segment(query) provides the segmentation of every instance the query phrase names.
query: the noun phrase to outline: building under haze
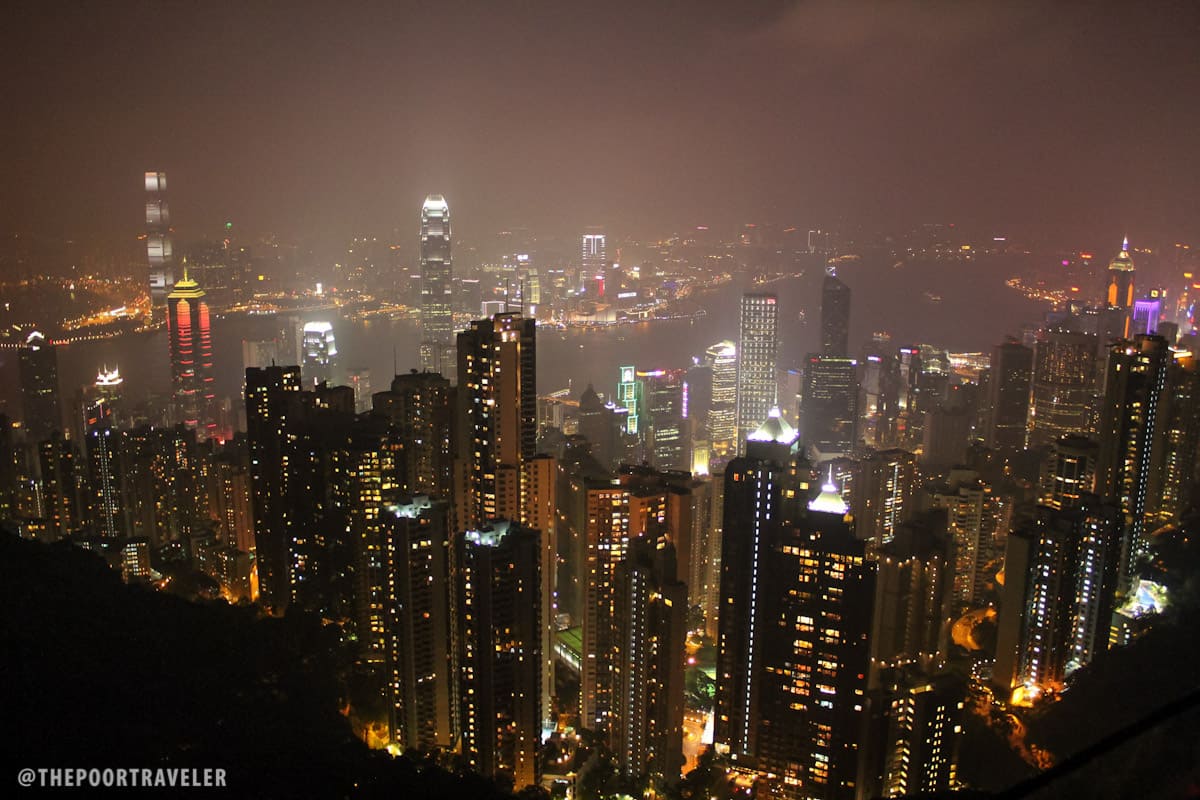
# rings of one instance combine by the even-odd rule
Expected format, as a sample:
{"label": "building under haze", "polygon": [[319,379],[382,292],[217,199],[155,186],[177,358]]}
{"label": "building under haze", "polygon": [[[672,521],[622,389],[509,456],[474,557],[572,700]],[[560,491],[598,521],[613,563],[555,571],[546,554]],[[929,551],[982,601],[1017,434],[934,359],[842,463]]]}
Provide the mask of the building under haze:
{"label": "building under haze", "polygon": [[1123,241],[1121,249],[1109,264],[1107,271],[1107,282],[1105,294],[1105,307],[1111,319],[1106,332],[1106,344],[1114,337],[1124,338],[1130,336],[1130,318],[1133,310],[1136,267],[1129,250],[1129,242],[1127,236]]}
{"label": "building under haze", "polygon": [[845,358],[849,355],[849,342],[851,290],[838,278],[835,265],[828,265],[822,287],[821,321],[822,355]]}
{"label": "building under haze", "polygon": [[737,349],[737,436],[739,442],[755,431],[776,404],[779,339],[777,296],[770,294],[748,293],[742,296],[740,307],[739,341]]}
{"label": "building under haze", "polygon": [[190,429],[195,430],[200,441],[216,437],[218,433],[214,381],[212,332],[209,309],[204,290],[185,272],[183,279],[176,283],[167,298],[168,343],[175,419]]}
{"label": "building under haze", "polygon": [[166,310],[167,296],[174,286],[174,257],[169,208],[166,195],[167,181],[165,172],[145,172],[146,205],[146,243],[152,316],[161,321]]}
{"label": "building under haze", "polygon": [[710,346],[705,352],[705,363],[711,373],[711,385],[710,400],[706,423],[712,453],[718,456],[726,456],[736,452],[737,442],[737,377],[738,373],[737,346],[734,342],[726,340]]}
{"label": "building under haze", "polygon": [[985,440],[988,446],[994,448],[1023,449],[1026,441],[1026,429],[1030,400],[1030,384],[1033,365],[1033,351],[1011,337],[1004,343],[996,346],[993,351],[988,388],[988,410]]}
{"label": "building under haze", "polygon": [[62,415],[59,392],[57,354],[54,346],[38,331],[33,331],[26,337],[25,345],[19,352],[19,376],[25,429],[30,442],[39,442],[49,437],[52,431],[62,429]]}
{"label": "building under haze", "polygon": [[1034,346],[1031,399],[1029,414],[1028,445],[1032,447],[1047,445],[1067,435],[1089,433],[1093,427],[1093,413],[1097,390],[1097,337],[1093,334],[1072,330],[1063,326],[1053,326],[1043,332]]}
{"label": "building under haze", "polygon": [[421,307],[421,362],[424,369],[442,373],[452,377],[454,336],[453,312],[454,308],[450,214],[447,202],[442,195],[430,195],[425,199],[421,212],[420,241]]}

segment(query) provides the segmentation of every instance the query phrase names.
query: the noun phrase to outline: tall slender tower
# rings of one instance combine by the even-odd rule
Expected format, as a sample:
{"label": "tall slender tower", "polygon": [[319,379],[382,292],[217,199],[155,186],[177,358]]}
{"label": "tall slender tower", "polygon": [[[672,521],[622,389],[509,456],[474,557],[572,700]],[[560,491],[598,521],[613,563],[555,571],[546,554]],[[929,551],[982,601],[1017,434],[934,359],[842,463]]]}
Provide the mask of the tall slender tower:
{"label": "tall slender tower", "polygon": [[172,378],[172,394],[176,419],[190,429],[196,430],[199,439],[204,440],[216,436],[215,397],[213,378],[213,354],[209,310],[204,290],[185,272],[183,279],[176,284],[167,299],[168,344]]}
{"label": "tall slender tower", "polygon": [[837,276],[836,267],[831,264],[826,269],[826,275],[823,282],[821,313],[822,355],[846,358],[849,353],[848,346],[850,313],[851,291]]}
{"label": "tall slender tower", "polygon": [[167,183],[165,172],[145,172],[146,201],[147,251],[152,316],[161,320],[166,309],[167,297],[174,284],[174,262],[169,209],[166,196]]}
{"label": "tall slender tower", "polygon": [[737,346],[733,341],[726,340],[713,345],[706,350],[705,362],[711,372],[711,398],[706,422],[713,452],[720,456],[735,454],[737,449]]}
{"label": "tall slender tower", "polygon": [[1033,351],[1010,337],[1006,342],[995,347],[992,355],[988,399],[989,406],[986,442],[989,447],[1020,449],[1025,446],[1027,421],[1030,402],[1030,385],[1033,366]]}
{"label": "tall slender tower", "polygon": [[421,317],[422,331],[421,360],[424,369],[446,373],[454,367],[454,360],[448,356],[453,344],[453,298],[450,213],[447,202],[442,195],[430,195],[425,199],[421,213],[420,244],[421,292]]}
{"label": "tall slender tower", "polygon": [[1121,251],[1113,258],[1108,267],[1105,300],[1106,308],[1114,318],[1107,333],[1111,336],[1129,337],[1130,316],[1134,305],[1135,264],[1130,254],[1127,236],[1123,242]]}
{"label": "tall slender tower", "polygon": [[31,331],[19,355],[19,372],[25,425],[30,442],[39,442],[48,438],[52,431],[62,429],[62,418],[58,385],[57,355],[55,349],[39,331]]}
{"label": "tall slender tower", "polygon": [[740,339],[737,352],[737,429],[739,443],[755,431],[776,404],[777,387],[778,333],[777,299],[775,295],[750,293],[742,296],[740,310]]}

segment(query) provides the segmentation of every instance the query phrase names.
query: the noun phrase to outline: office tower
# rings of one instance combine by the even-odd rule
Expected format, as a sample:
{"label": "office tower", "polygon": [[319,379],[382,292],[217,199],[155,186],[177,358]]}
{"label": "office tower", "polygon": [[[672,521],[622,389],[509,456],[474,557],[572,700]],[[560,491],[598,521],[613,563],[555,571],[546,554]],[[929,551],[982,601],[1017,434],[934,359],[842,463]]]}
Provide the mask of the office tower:
{"label": "office tower", "polygon": [[246,371],[247,436],[253,501],[254,528],[261,600],[266,607],[282,610],[290,600],[290,572],[291,556],[286,524],[288,474],[286,461],[288,429],[297,412],[302,383],[300,367],[271,366],[264,368],[251,368]]}
{"label": "office tower", "polygon": [[372,396],[370,378],[370,370],[365,368],[353,368],[346,371],[346,382],[354,391],[356,413],[364,413],[372,409]]}
{"label": "office tower", "polygon": [[835,265],[827,266],[822,288],[821,322],[822,344],[822,355],[844,358],[849,357],[849,333],[851,290],[837,277]]}
{"label": "office tower", "polygon": [[688,415],[688,387],[685,370],[657,370],[637,373],[641,381],[643,402],[647,418],[642,425],[644,433],[646,460],[656,468],[666,470],[691,470],[690,426]]}
{"label": "office tower", "polygon": [[448,374],[454,365],[450,351],[454,344],[453,303],[453,288],[450,215],[447,202],[442,195],[429,195],[422,205],[420,235],[421,312],[422,341],[421,346],[422,369]]}
{"label": "office tower", "polygon": [[1058,509],[1071,508],[1077,506],[1081,496],[1095,492],[1096,471],[1100,448],[1096,441],[1085,436],[1067,435],[1056,441],[1053,446],[1042,491],[1042,504]]}
{"label": "office tower", "polygon": [[1054,326],[1044,331],[1035,344],[1029,417],[1028,446],[1033,447],[1048,445],[1069,434],[1088,434],[1093,428],[1093,411],[1097,389],[1097,337],[1093,334],[1075,331],[1062,326]]}
{"label": "office tower", "polygon": [[955,600],[965,605],[980,606],[985,603],[986,594],[1002,565],[1000,561],[1011,508],[1011,504],[994,492],[991,486],[980,478],[976,471],[964,469],[952,470],[944,483],[931,489],[931,507],[947,511],[956,560],[954,575]]}
{"label": "office tower", "polygon": [[818,462],[849,454],[856,442],[857,404],[858,397],[857,362],[848,358],[813,354],[809,356],[805,367],[803,387],[800,405],[800,433],[811,457]]}
{"label": "office tower", "polygon": [[920,383],[922,352],[918,346],[900,347],[896,353],[894,364],[888,366],[888,374],[886,378],[888,399],[887,440],[902,447],[913,447],[918,439],[913,432],[926,411],[920,392]]}
{"label": "office tower", "polygon": [[100,398],[85,410],[85,449],[87,453],[89,481],[91,488],[88,506],[90,519],[97,535],[113,541],[129,534],[124,501],[124,477],[120,457],[120,433],[114,428],[111,408]]}
{"label": "office tower", "polygon": [[1129,244],[1127,236],[1123,242],[1121,249],[1109,264],[1107,271],[1107,284],[1105,294],[1105,305],[1110,317],[1113,321],[1110,325],[1104,345],[1111,341],[1110,337],[1125,338],[1130,337],[1130,317],[1134,304],[1135,264],[1129,251]]}
{"label": "office tower", "polygon": [[174,259],[169,208],[166,195],[167,184],[165,172],[145,172],[146,201],[147,251],[152,318],[159,320],[164,319],[167,303],[167,295],[172,291],[174,284]]}
{"label": "office tower", "polygon": [[684,701],[684,666],[687,625],[687,587],[677,579],[673,545],[669,542],[657,542],[653,536],[641,536],[631,544],[627,557],[616,569],[614,674],[613,747],[619,772],[628,779],[648,776],[651,787],[660,788],[678,781],[684,762],[682,744]]}
{"label": "office tower", "polygon": [[1135,301],[1130,316],[1130,335],[1137,335],[1141,334],[1152,335],[1157,334],[1162,312],[1162,303],[1157,290],[1152,290],[1150,297],[1142,298]]}
{"label": "office tower", "polygon": [[397,482],[399,492],[404,495],[424,495],[447,500],[451,499],[453,484],[453,446],[452,431],[455,406],[455,391],[448,380],[438,373],[414,371],[394,377],[389,391],[376,393],[372,398],[374,413],[388,419],[402,448],[396,453]]}
{"label": "office tower", "polygon": [[734,342],[726,340],[713,345],[706,350],[705,359],[711,373],[711,383],[710,404],[707,419],[708,434],[713,454],[722,457],[736,453],[738,437],[737,419],[738,371],[737,347]]}
{"label": "office tower", "polygon": [[386,508],[384,530],[385,613],[388,647],[387,655],[390,737],[402,748],[454,750],[459,736],[458,655],[454,637],[456,593],[452,584],[451,533],[448,503],[421,496]]}
{"label": "office tower", "polygon": [[172,377],[172,397],[177,421],[196,432],[201,441],[216,437],[217,431],[213,366],[213,350],[209,311],[204,290],[185,272],[183,279],[176,283],[167,298],[168,345]]}
{"label": "office tower", "polygon": [[[608,264],[606,241],[606,235],[597,229],[590,229],[581,236],[581,268],[580,272],[581,284],[587,293],[600,297],[605,297],[605,277]],[[590,290],[592,286],[596,287],[595,291]]]}
{"label": "office tower", "polygon": [[19,352],[19,372],[24,420],[28,441],[36,443],[48,438],[51,432],[63,428],[58,383],[57,355],[54,346],[47,341],[44,335],[35,330],[26,337],[25,345]]}
{"label": "office tower", "polygon": [[1030,382],[1033,364],[1033,352],[1011,336],[1005,343],[996,346],[993,351],[988,388],[988,413],[986,433],[986,443],[990,448],[1024,449],[1026,438],[1026,426],[1029,409]]}
{"label": "office tower", "polygon": [[928,674],[943,668],[948,654],[950,627],[955,617],[953,586],[955,569],[953,540],[948,531],[946,514],[935,510],[917,519],[899,525],[892,541],[882,546],[877,554],[878,573],[873,626],[870,638],[872,665],[872,688],[880,684],[880,671],[913,666]]}
{"label": "office tower", "polygon": [[884,750],[885,762],[880,795],[884,797],[932,796],[952,792],[961,788],[957,777],[958,753],[964,737],[963,728],[965,688],[959,679],[950,674],[929,678],[919,674],[906,678],[891,694],[889,707],[886,714],[888,728]]}
{"label": "office tower", "polygon": [[641,419],[644,415],[643,390],[642,382],[637,378],[636,369],[633,365],[619,367],[619,380],[617,386],[616,402],[629,413],[625,416],[626,425],[624,433],[632,437],[641,437]]}
{"label": "office tower", "polygon": [[899,524],[912,516],[915,510],[914,494],[917,486],[918,474],[915,455],[902,449],[890,449],[872,453],[858,463],[849,498],[855,518],[856,536],[869,543],[868,548],[874,552],[892,540]]}
{"label": "office tower", "polygon": [[338,355],[338,351],[332,325],[329,321],[314,321],[303,324],[301,348],[303,362],[302,364],[305,383],[310,387],[318,383],[325,382],[333,383],[335,379],[334,370]]}
{"label": "office tower", "polygon": [[1065,678],[1076,669],[1087,664],[1107,647],[1108,633],[1119,582],[1120,512],[1117,506],[1088,495],[1076,509],[1060,510],[1039,506],[1031,523],[1018,534],[1029,542],[1021,632],[1018,644],[1014,685],[1034,695],[1049,690],[1061,690]]}
{"label": "office tower", "polygon": [[776,404],[779,336],[777,298],[772,294],[751,294],[742,295],[740,309],[739,342],[737,348],[737,383],[736,402],[737,436],[739,441],[755,431]]}
{"label": "office tower", "polygon": [[622,455],[622,432],[612,404],[605,404],[590,383],[580,396],[578,410],[579,418],[578,431],[589,442],[593,456],[605,469],[612,469]]}
{"label": "office tower", "polygon": [[505,313],[483,320],[473,321],[468,329],[458,334],[460,446],[456,449],[465,459],[465,489],[459,499],[458,525],[465,529],[476,529],[495,519],[519,520],[521,513],[521,463],[534,456],[536,447],[535,321],[516,313]]}
{"label": "office tower", "polygon": [[1101,446],[1096,473],[1096,493],[1101,496],[1118,498],[1123,512],[1129,520],[1122,544],[1121,569],[1122,580],[1127,581],[1132,572],[1133,563],[1145,553],[1147,515],[1154,505],[1149,491],[1155,478],[1155,457],[1162,424],[1160,413],[1172,355],[1164,339],[1154,336],[1140,336],[1131,342],[1119,342],[1110,346],[1098,433]]}
{"label": "office tower", "polygon": [[945,469],[963,463],[971,435],[972,425],[972,415],[967,407],[939,405],[926,414],[922,440],[921,465],[928,470],[936,470]]}
{"label": "office tower", "polygon": [[469,767],[486,776],[511,778],[515,789],[539,782],[538,752],[541,741],[541,673],[540,542],[538,533],[507,522],[497,522],[480,530],[470,530],[458,537],[457,550],[460,648],[462,751]]}

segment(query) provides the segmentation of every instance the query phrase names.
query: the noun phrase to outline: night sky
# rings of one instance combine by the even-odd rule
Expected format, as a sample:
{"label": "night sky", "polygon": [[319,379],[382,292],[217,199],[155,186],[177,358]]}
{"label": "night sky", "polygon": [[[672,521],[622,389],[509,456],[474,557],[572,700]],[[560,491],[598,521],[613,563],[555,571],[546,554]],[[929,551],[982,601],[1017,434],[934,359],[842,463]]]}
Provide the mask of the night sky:
{"label": "night sky", "polygon": [[942,221],[1111,238],[1112,231],[1187,237],[1200,235],[1200,3],[903,2],[846,4],[831,1],[793,3],[320,3],[156,2],[26,3],[6,10],[0,49],[0,87],[6,112],[0,130],[0,229],[122,241],[142,230],[141,172],[152,168],[169,172],[174,223],[184,239],[211,233],[227,217],[244,229],[333,242],[357,232],[412,231],[423,195],[443,192],[452,204],[459,233],[480,234],[513,225],[570,232],[592,222],[637,235],[689,224],[749,221],[881,225]]}

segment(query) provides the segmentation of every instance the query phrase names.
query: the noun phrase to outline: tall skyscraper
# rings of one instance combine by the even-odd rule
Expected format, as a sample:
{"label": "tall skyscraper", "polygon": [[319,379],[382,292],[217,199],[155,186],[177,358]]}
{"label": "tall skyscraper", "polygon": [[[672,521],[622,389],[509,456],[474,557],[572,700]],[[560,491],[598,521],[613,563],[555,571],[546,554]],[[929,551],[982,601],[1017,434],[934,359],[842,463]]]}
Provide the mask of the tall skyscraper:
{"label": "tall skyscraper", "polygon": [[124,476],[121,463],[120,432],[114,428],[112,410],[106,403],[105,398],[101,397],[85,409],[85,424],[86,448],[91,488],[89,510],[97,535],[110,540],[115,540],[128,535],[128,524],[124,498]]}
{"label": "tall skyscraper", "polygon": [[468,329],[458,334],[460,444],[456,450],[464,460],[465,488],[459,499],[458,525],[465,529],[477,529],[493,520],[521,520],[521,475],[523,462],[536,454],[536,428],[535,321],[516,313],[502,313],[488,319],[473,321]]}
{"label": "tall skyscraper", "polygon": [[1107,284],[1105,294],[1105,305],[1114,321],[1107,333],[1105,344],[1114,336],[1123,338],[1130,336],[1130,317],[1134,304],[1135,264],[1130,253],[1128,240],[1126,236],[1120,250],[1110,263],[1107,270]]}
{"label": "tall skyscraper", "polygon": [[1063,326],[1053,326],[1043,332],[1035,345],[1033,366],[1028,443],[1032,447],[1050,444],[1067,435],[1089,433],[1093,426],[1092,414],[1097,390],[1097,337],[1092,334],[1070,330]]}
{"label": "tall skyscraper", "polygon": [[750,293],[742,296],[740,310],[739,342],[737,349],[737,434],[739,442],[756,430],[776,404],[779,336],[777,299],[775,295]]}
{"label": "tall skyscraper", "polygon": [[196,431],[199,439],[204,440],[217,436],[217,427],[213,367],[213,351],[209,310],[203,289],[185,273],[183,279],[175,284],[167,299],[168,342],[172,379],[172,396],[177,420],[188,428]]}
{"label": "tall skyscraper", "polygon": [[1122,541],[1121,575],[1124,582],[1129,579],[1134,561],[1145,554],[1147,515],[1153,509],[1152,483],[1155,479],[1155,456],[1160,453],[1161,409],[1172,355],[1165,340],[1156,336],[1138,336],[1135,340],[1116,343],[1110,346],[1098,433],[1101,449],[1096,474],[1096,492],[1100,497],[1117,497],[1129,523]]}
{"label": "tall skyscraper", "polygon": [[822,290],[821,321],[822,345],[822,355],[845,358],[849,355],[849,333],[851,290],[837,277],[835,265],[827,265]]}
{"label": "tall skyscraper", "polygon": [[1081,497],[1094,492],[1099,450],[1097,441],[1084,436],[1070,435],[1061,438],[1054,443],[1043,482],[1041,503],[1057,509],[1072,508],[1077,506]]}
{"label": "tall skyscraper", "polygon": [[166,195],[167,183],[165,172],[145,172],[146,204],[147,250],[151,312],[155,319],[162,320],[165,314],[168,296],[174,285],[174,258],[169,208]]}
{"label": "tall skyscraper", "polygon": [[306,384],[310,387],[321,382],[335,383],[334,369],[337,361],[338,353],[332,324],[327,321],[310,321],[303,325],[301,347],[303,372]]}
{"label": "tall skyscraper", "polygon": [[541,694],[541,571],[539,534],[509,522],[497,522],[480,530],[471,530],[458,537],[458,619],[460,643],[462,751],[470,767],[487,776],[509,776],[518,790],[539,781],[541,771],[538,761],[542,727]]}
{"label": "tall skyscraper", "polygon": [[603,297],[606,293],[605,281],[608,262],[607,255],[606,235],[598,229],[590,229],[581,236],[581,268],[580,281],[585,290],[591,293],[591,286],[597,287],[596,295]]}
{"label": "tall skyscraper", "polygon": [[455,607],[457,596],[453,581],[449,508],[445,501],[432,501],[422,496],[388,508],[384,539],[384,573],[387,587],[385,596],[391,739],[404,748],[454,750],[459,738],[459,681]]}
{"label": "tall skyscraper", "polygon": [[893,539],[900,524],[913,516],[916,509],[915,496],[919,475],[915,455],[903,449],[890,449],[872,453],[857,463],[850,495],[850,502],[855,518],[855,535],[868,543],[868,548],[874,553]]}
{"label": "tall skyscraper", "polygon": [[709,410],[706,423],[713,453],[721,457],[736,453],[738,436],[737,427],[738,369],[737,347],[734,342],[726,340],[713,345],[706,350],[705,360],[711,372],[711,390]]}
{"label": "tall skyscraper", "polygon": [[1010,337],[1006,342],[994,347],[988,387],[988,409],[986,442],[989,447],[996,448],[1023,449],[1026,441],[1026,429],[1029,407],[1030,382],[1033,365],[1033,351]]}
{"label": "tall skyscraper", "polygon": [[423,369],[449,374],[455,365],[451,350],[454,346],[453,295],[450,212],[446,201],[442,195],[430,195],[425,199],[421,213],[420,244],[421,294],[421,321],[422,329],[421,360]]}
{"label": "tall skyscraper", "polygon": [[256,550],[261,600],[267,607],[282,610],[289,603],[291,555],[286,523],[287,497],[287,465],[285,461],[290,422],[297,413],[302,380],[299,366],[246,369],[246,410]]}
{"label": "tall skyscraper", "polygon": [[628,555],[616,570],[616,614],[613,748],[621,774],[635,779],[647,774],[651,787],[660,788],[679,779],[683,762],[684,667],[688,596],[686,586],[676,579],[673,544],[651,537],[641,537],[632,544]]}
{"label": "tall skyscraper", "polygon": [[834,457],[848,455],[856,443],[857,405],[859,390],[856,361],[850,358],[812,354],[805,365],[800,407],[800,430],[803,441],[815,459],[822,461]]}
{"label": "tall skyscraper", "polygon": [[19,352],[19,375],[25,428],[30,442],[35,443],[48,438],[53,431],[62,429],[62,416],[58,383],[57,355],[54,346],[38,331],[33,331],[26,337],[25,345]]}

